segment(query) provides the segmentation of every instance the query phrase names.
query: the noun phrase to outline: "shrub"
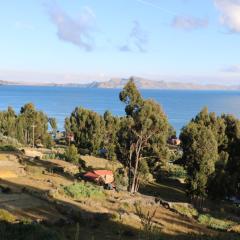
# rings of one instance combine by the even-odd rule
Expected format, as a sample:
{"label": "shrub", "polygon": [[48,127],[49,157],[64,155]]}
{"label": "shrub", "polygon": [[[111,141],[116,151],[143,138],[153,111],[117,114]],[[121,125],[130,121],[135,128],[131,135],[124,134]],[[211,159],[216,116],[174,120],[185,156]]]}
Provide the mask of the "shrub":
{"label": "shrub", "polygon": [[126,190],[128,189],[129,181],[128,175],[125,169],[124,168],[120,168],[116,170],[114,174],[114,177],[116,189],[121,190]]}
{"label": "shrub", "polygon": [[190,205],[186,204],[182,204],[181,203],[177,204],[173,204],[172,207],[174,209],[179,213],[188,217],[197,217],[198,215],[198,211]]}
{"label": "shrub", "polygon": [[79,159],[80,157],[78,153],[78,149],[73,145],[72,145],[68,147],[67,148],[65,151],[65,160],[75,164],[79,163]]}
{"label": "shrub", "polygon": [[1,132],[0,134],[0,144],[4,146],[4,145],[8,145],[16,147],[21,147],[21,145],[17,139],[7,136],[4,136]]}
{"label": "shrub", "polygon": [[11,222],[15,222],[16,220],[15,216],[10,213],[7,211],[3,209],[0,209],[0,220],[2,221]]}
{"label": "shrub", "polygon": [[174,164],[168,164],[167,170],[168,172],[168,176],[172,178],[186,178],[186,172],[184,168],[182,166]]}
{"label": "shrub", "polygon": [[43,167],[35,166],[31,166],[29,165],[25,167],[25,171],[26,171],[31,174],[36,175],[41,175],[44,171],[45,169]]}
{"label": "shrub", "polygon": [[219,219],[213,217],[208,214],[200,214],[198,218],[198,220],[200,223],[205,225],[211,228],[218,230],[226,230],[235,225],[235,223],[229,220],[225,220]]}
{"label": "shrub", "polygon": [[21,222],[22,223],[12,224],[4,221],[0,221],[0,239],[12,240],[10,239],[18,240],[63,240],[63,237],[59,234],[41,225],[37,224],[28,224]]}
{"label": "shrub", "polygon": [[0,146],[0,151],[15,152],[19,150],[14,146],[10,145],[9,145],[4,145]]}
{"label": "shrub", "polygon": [[89,183],[84,183],[80,182],[82,183],[75,183],[64,187],[63,189],[65,194],[70,197],[76,200],[84,199],[89,198],[102,198],[104,197],[104,193],[101,188]]}

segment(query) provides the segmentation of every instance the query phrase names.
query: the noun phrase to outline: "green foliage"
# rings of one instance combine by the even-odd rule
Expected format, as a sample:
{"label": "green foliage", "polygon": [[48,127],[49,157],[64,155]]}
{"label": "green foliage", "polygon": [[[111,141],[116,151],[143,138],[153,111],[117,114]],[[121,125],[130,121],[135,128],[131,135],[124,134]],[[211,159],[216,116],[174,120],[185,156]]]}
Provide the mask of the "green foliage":
{"label": "green foliage", "polygon": [[70,197],[76,200],[79,200],[89,198],[95,198],[97,199],[102,198],[104,197],[104,193],[102,189],[101,188],[89,183],[85,183],[79,182],[81,183],[75,183],[68,186],[65,186],[63,189],[65,194]]}
{"label": "green foliage", "polygon": [[169,177],[174,179],[174,178],[178,179],[176,178],[181,178],[185,179],[187,175],[186,171],[183,166],[182,166],[175,164],[171,164],[171,163],[167,165],[167,169],[168,175]]}
{"label": "green foliage", "polygon": [[19,141],[15,138],[7,136],[4,136],[1,132],[0,135],[0,145],[6,146],[21,147],[21,143],[19,143]]}
{"label": "green foliage", "polygon": [[112,160],[116,160],[116,155],[117,137],[116,137],[119,127],[119,122],[120,122],[119,118],[114,116],[108,111],[107,110],[104,114],[103,119],[104,119],[105,127],[103,142],[103,147],[105,151],[104,156],[107,159]]}
{"label": "green foliage", "polygon": [[0,221],[4,221],[8,222],[12,223],[10,222],[14,222],[16,221],[16,217],[7,211],[3,209],[0,209]]}
{"label": "green foliage", "polygon": [[51,230],[39,224],[35,224],[29,223],[26,224],[22,222],[14,224],[3,221],[0,221],[0,239],[13,240],[44,240],[64,240],[62,239],[64,238],[54,231]]}
{"label": "green foliage", "polygon": [[[191,122],[188,126],[184,128],[181,135],[184,154],[183,159],[186,167],[189,158],[196,157],[194,151],[193,153],[189,147],[190,143],[194,137],[193,128],[206,128],[211,132],[214,137],[217,144],[217,152],[213,154],[218,156],[213,158],[217,161],[215,161],[214,171],[203,181],[207,181],[207,188],[208,192],[211,197],[222,199],[228,196],[237,195],[240,191],[240,184],[239,186],[240,178],[239,174],[240,168],[240,120],[231,115],[223,115],[219,117],[214,113],[209,113],[207,108],[204,108]],[[207,144],[211,145],[212,138],[208,138],[205,134],[204,140]],[[199,168],[195,165],[190,171],[196,170],[194,171],[199,172]],[[186,133],[187,129],[190,129],[190,126],[192,126],[192,134],[189,130],[187,138]]]}
{"label": "green foliage", "polygon": [[56,118],[48,118],[48,121],[54,133],[55,132],[57,131],[57,122]]}
{"label": "green foliage", "polygon": [[172,207],[174,209],[179,213],[190,218],[197,217],[198,215],[198,211],[193,207],[190,205],[181,203],[177,204],[179,203],[175,204],[173,204]]}
{"label": "green foliage", "polygon": [[[152,100],[144,100],[135,85],[133,79],[130,79],[120,94],[120,100],[126,104],[125,111],[127,116],[121,119],[120,128],[117,135],[118,139],[118,149],[117,147],[118,158],[123,164],[129,168],[129,173],[131,188],[131,192],[137,192],[141,179],[141,174],[139,174],[140,164],[144,158],[147,162],[148,167],[151,167],[151,171],[152,171],[168,159],[168,151],[166,145],[167,139],[169,135],[170,127],[167,119],[160,105]],[[148,169],[145,165],[141,164],[144,168],[143,172]]]}
{"label": "green foliage", "polygon": [[71,146],[67,147],[64,154],[65,160],[75,164],[78,164],[79,162],[80,155],[78,153],[78,149],[73,145],[69,145]]}
{"label": "green foliage", "polygon": [[193,196],[202,197],[207,197],[207,186],[208,180],[210,175],[214,173],[215,169],[215,164],[218,159],[218,149],[217,142],[211,130],[204,126],[191,121],[186,127],[185,126],[182,132],[180,137],[182,141],[183,155],[183,159],[184,159],[188,177],[187,178],[187,186],[189,195]]}
{"label": "green foliage", "polygon": [[42,173],[43,173],[45,169],[44,167],[36,166],[27,165],[25,168],[25,172],[26,171],[31,174],[36,175],[42,175]]}
{"label": "green foliage", "polygon": [[121,168],[117,169],[114,173],[114,179],[115,185],[117,190],[126,190],[128,189],[129,181],[128,175],[126,170],[124,168]]}
{"label": "green foliage", "polygon": [[133,78],[131,78],[128,83],[124,86],[123,90],[120,92],[119,97],[120,101],[121,101],[126,104],[125,111],[128,116],[132,116],[133,113],[143,104],[143,100],[141,95],[136,86]]}
{"label": "green foliage", "polygon": [[213,217],[208,214],[200,214],[198,218],[198,220],[200,223],[205,225],[211,228],[218,230],[227,230],[233,226],[235,225],[235,223],[231,221],[227,220],[218,219]]}
{"label": "green foliage", "polygon": [[[46,115],[41,111],[37,111],[32,103],[29,103],[24,105],[21,109],[20,114],[17,115],[11,107],[10,107],[5,111],[0,112],[0,132],[3,136],[7,136],[9,138],[16,139],[15,143],[19,142],[22,144],[32,145],[33,143],[36,144],[40,143],[45,145],[49,147],[51,144],[51,138],[47,131],[48,129],[48,119]],[[8,143],[11,145],[15,145],[15,144]]]}
{"label": "green foliage", "polygon": [[11,145],[2,145],[4,146],[0,146],[0,151],[7,151],[12,152],[16,152],[19,150],[17,148]]}
{"label": "green foliage", "polygon": [[96,113],[92,111],[79,107],[80,108],[75,108],[70,117],[65,120],[65,124],[66,132],[70,132],[74,134],[75,143],[79,150],[83,150],[83,151],[87,150],[89,153],[97,155],[102,146],[103,139],[104,135],[104,124],[103,117]]}

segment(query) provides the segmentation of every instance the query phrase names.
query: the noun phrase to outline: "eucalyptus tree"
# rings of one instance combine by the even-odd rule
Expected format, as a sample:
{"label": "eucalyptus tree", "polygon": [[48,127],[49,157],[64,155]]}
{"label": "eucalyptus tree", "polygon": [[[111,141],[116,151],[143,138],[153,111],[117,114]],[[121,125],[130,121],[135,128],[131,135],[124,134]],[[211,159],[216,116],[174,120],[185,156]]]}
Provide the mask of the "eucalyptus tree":
{"label": "eucalyptus tree", "polygon": [[102,116],[93,111],[85,109],[81,107],[77,107],[71,114],[70,118],[66,118],[65,123],[66,132],[69,133],[73,133],[75,143],[78,148],[80,152],[85,153],[91,154],[98,155],[99,151],[102,147],[103,140],[104,134],[104,120]]}
{"label": "eucalyptus tree", "polygon": [[130,192],[134,193],[137,192],[140,182],[140,170],[141,162],[145,160],[156,159],[160,161],[163,160],[163,155],[160,150],[166,151],[166,144],[170,127],[167,118],[160,105],[152,100],[144,100],[135,85],[133,79],[129,81],[120,93],[120,100],[126,104],[125,110],[126,116],[121,120],[120,127],[118,134],[118,156],[129,169]]}
{"label": "eucalyptus tree", "polygon": [[215,169],[215,165],[218,159],[218,145],[215,137],[212,131],[207,127],[203,125],[194,122],[190,122],[187,126],[183,128],[180,137],[182,142],[183,156],[184,161],[187,172],[187,189],[188,193],[192,198],[193,200],[204,199],[206,198],[208,194],[207,190],[209,177],[214,173]]}
{"label": "eucalyptus tree", "polygon": [[119,118],[112,115],[111,112],[107,111],[106,111],[103,116],[104,124],[104,136],[103,141],[104,155],[107,159],[112,160],[116,160],[116,155],[117,137],[117,133],[119,129],[120,118],[119,120]]}

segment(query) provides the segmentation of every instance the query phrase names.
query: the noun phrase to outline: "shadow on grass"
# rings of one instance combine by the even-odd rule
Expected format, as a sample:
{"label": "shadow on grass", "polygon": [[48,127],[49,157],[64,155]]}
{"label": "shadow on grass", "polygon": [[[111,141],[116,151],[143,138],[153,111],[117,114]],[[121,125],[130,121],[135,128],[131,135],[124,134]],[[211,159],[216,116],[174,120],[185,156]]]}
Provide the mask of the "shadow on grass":
{"label": "shadow on grass", "polygon": [[23,162],[29,166],[38,167],[44,169],[44,171],[51,173],[53,173],[65,178],[72,181],[74,180],[74,176],[64,171],[63,167],[49,160],[42,160],[36,157],[37,158],[24,158]]}
{"label": "shadow on grass", "polygon": [[169,179],[165,179],[159,182],[150,183],[144,186],[140,187],[140,193],[147,195],[152,196],[158,197],[166,201],[173,202],[188,202],[188,199],[185,192],[185,185],[176,180]]}
{"label": "shadow on grass", "polygon": [[[219,239],[238,240],[237,236],[230,234],[223,234],[222,237],[213,237],[185,235],[180,233],[177,235],[172,235],[163,233],[149,234],[148,236],[144,236],[144,232],[129,226],[125,225],[119,221],[114,221],[113,216],[109,213],[101,213],[91,212],[81,208],[81,207],[65,201],[56,200],[53,198],[49,201],[45,200],[51,207],[43,209],[47,216],[51,216],[53,210],[57,211],[65,217],[65,219],[59,219],[55,222],[51,223],[51,219],[47,219],[41,223],[8,223],[0,220],[0,239],[3,240],[79,240],[115,240],[119,239],[126,240],[166,240],[164,239],[173,240],[191,240],[195,239],[202,240]],[[1,180],[1,182],[13,189],[19,188],[19,192],[22,189],[26,189],[28,186],[21,185],[16,183],[11,183],[5,180]],[[19,207],[17,201],[10,201],[6,203],[8,207],[7,209],[12,209],[13,214],[15,209]],[[44,196],[47,193],[36,188],[33,190]],[[75,237],[77,231],[78,233],[78,238]],[[169,218],[169,224],[173,224]],[[77,227],[77,223],[79,224],[79,228]],[[28,209],[24,210],[28,212]],[[189,228],[194,226],[189,226]]]}

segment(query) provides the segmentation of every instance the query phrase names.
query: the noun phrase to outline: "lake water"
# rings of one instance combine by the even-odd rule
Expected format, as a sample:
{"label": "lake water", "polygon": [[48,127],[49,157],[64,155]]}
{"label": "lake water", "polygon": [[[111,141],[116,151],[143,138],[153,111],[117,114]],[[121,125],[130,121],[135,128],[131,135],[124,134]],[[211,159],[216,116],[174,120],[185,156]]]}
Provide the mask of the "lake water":
{"label": "lake water", "polygon": [[[76,106],[81,106],[95,111],[101,114],[106,110],[110,110],[115,115],[124,115],[124,106],[119,100],[118,96],[120,90],[112,89],[87,89],[81,88],[59,87],[5,86],[0,86],[0,110],[4,110],[9,106],[11,106],[18,112],[25,103],[31,102],[35,104],[37,108],[45,112],[50,117],[55,117],[58,122],[59,129],[63,129],[65,117],[69,116]],[[225,113],[230,113],[240,118],[240,91],[200,91],[156,90],[141,90],[142,95],[146,98],[150,98],[155,100],[161,104],[171,123],[179,134],[181,128],[205,106],[218,114]]]}

